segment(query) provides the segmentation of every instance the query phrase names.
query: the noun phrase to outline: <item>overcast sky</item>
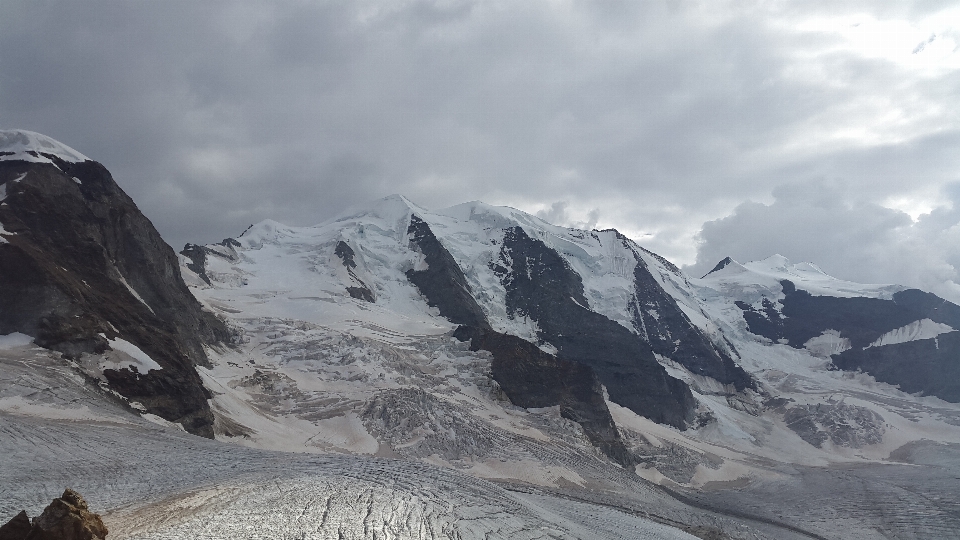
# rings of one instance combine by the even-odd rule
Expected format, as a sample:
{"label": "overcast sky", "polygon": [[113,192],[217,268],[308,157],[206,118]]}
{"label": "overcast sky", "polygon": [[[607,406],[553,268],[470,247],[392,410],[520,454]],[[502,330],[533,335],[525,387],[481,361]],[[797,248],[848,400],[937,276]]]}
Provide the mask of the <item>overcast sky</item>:
{"label": "overcast sky", "polygon": [[957,2],[824,2],[492,1],[403,1],[177,2],[0,0],[0,127],[44,132],[103,163],[174,247],[237,235],[249,224],[269,217],[296,226],[322,222],[350,205],[399,192],[428,209],[476,199],[523,209],[564,225],[616,229],[699,275],[727,255],[744,262],[774,254],[815,262],[837,278],[918,285],[960,302],[960,7]]}

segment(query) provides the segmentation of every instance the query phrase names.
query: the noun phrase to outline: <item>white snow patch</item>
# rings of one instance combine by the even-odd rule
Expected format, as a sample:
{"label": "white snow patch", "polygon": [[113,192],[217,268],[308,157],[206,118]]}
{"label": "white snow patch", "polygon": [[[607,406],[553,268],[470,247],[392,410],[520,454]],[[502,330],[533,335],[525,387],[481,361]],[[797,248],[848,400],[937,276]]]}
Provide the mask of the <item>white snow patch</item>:
{"label": "white snow patch", "polygon": [[[53,161],[41,154],[51,154],[67,162],[76,163],[91,160],[84,155],[68,146],[40,133],[24,130],[0,130],[0,152],[13,152],[9,155],[0,155],[0,161],[16,160],[39,163],[53,163]],[[36,152],[39,156],[35,156],[27,152]]]}
{"label": "white snow patch", "polygon": [[10,236],[17,234],[5,230],[2,223],[0,223],[0,244],[5,243],[10,243],[7,239],[2,236],[4,235],[12,235]]}
{"label": "white snow patch", "polygon": [[123,275],[118,272],[120,280],[123,284],[134,297],[144,305],[153,313],[155,314],[154,310],[144,300],[139,294],[127,281]]}
{"label": "white snow patch", "polygon": [[323,442],[332,446],[346,450],[352,453],[367,454],[375,454],[381,445],[367,430],[358,416],[354,412],[349,412],[345,415],[316,421],[317,434],[303,442],[305,445],[317,442]]}
{"label": "white snow patch", "polygon": [[154,414],[150,413],[141,413],[141,417],[150,422],[158,425],[170,428],[177,429],[175,430],[186,432],[185,428],[179,423],[172,422]]}
{"label": "white snow patch", "polygon": [[810,339],[804,344],[804,348],[816,356],[825,358],[834,354],[838,354],[851,348],[850,339],[841,337],[840,331],[829,329],[824,331],[821,335]]}
{"label": "white snow patch", "polygon": [[955,329],[945,324],[935,322],[928,318],[925,318],[888,332],[866,347],[867,348],[908,342],[918,340],[935,338],[941,334],[947,333],[955,331]]}
{"label": "white snow patch", "polygon": [[33,343],[33,337],[17,332],[5,335],[0,335],[0,350],[9,350],[15,348],[27,346]]}
{"label": "white snow patch", "polygon": [[754,474],[753,470],[744,464],[731,460],[725,460],[718,469],[714,469],[698,464],[694,474],[690,481],[692,486],[702,489],[711,489],[710,483],[725,484],[730,484],[739,482],[748,483]]}
{"label": "white snow patch", "polygon": [[108,339],[109,345],[113,350],[122,353],[126,356],[119,358],[111,358],[105,354],[100,363],[100,370],[113,369],[117,370],[122,369],[136,367],[139,373],[146,373],[152,370],[161,370],[161,366],[134,344],[120,338]]}

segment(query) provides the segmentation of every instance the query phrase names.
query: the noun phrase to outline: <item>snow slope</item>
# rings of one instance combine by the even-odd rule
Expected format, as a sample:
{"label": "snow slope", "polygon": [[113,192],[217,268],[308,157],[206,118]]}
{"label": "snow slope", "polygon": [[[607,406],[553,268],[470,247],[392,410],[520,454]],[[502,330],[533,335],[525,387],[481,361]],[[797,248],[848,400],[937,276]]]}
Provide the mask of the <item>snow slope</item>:
{"label": "snow slope", "polygon": [[[883,326],[802,328],[787,337],[784,329],[801,318],[787,306],[798,297],[812,305],[846,305],[866,300],[928,307],[931,298],[895,285],[864,285],[833,279],[811,263],[794,264],[780,256],[743,264],[727,259],[702,279],[691,279],[669,262],[612,230],[589,231],[558,227],[514,209],[474,202],[429,211],[398,195],[356,207],[314,227],[290,227],[267,219],[233,239],[184,251],[180,270],[197,298],[231,327],[235,342],[210,348],[196,371],[209,393],[215,442],[195,437],[112,390],[104,379],[104,368],[135,368],[134,380],[172,371],[129,341],[110,339],[112,351],[65,360],[19,333],[0,337],[0,513],[12,515],[24,507],[34,515],[67,485],[79,489],[106,517],[114,538],[690,538],[684,531],[708,538],[948,538],[960,529],[955,478],[960,468],[960,405],[902,390],[861,371],[838,371],[831,360],[840,355],[956,341],[949,306]],[[640,416],[598,385],[592,397],[605,404],[633,461],[613,462],[559,406],[527,409],[513,405],[492,376],[492,355],[452,338],[454,325],[412,280],[437,262],[458,267],[452,275],[494,330],[527,339],[552,355],[569,332],[547,334],[548,320],[517,308],[515,277],[560,276],[552,285],[565,292],[553,306],[584,314],[650,346],[652,366],[687,384],[696,402],[695,415],[678,429]],[[88,160],[75,150],[34,132],[0,131],[0,159],[54,164]],[[412,225],[424,223],[433,246],[419,243]],[[696,364],[705,358],[724,359],[726,372]],[[528,239],[525,250],[504,247],[519,237]],[[750,383],[726,375],[742,368]],[[135,300],[154,311],[120,276]]]}
{"label": "snow slope", "polygon": [[736,538],[775,538],[720,515],[690,507],[635,482],[633,507],[573,500],[531,488],[511,489],[456,471],[414,461],[328,453],[319,455],[261,450],[195,437],[172,427],[144,421],[94,386],[86,385],[69,361],[27,343],[0,349],[0,518],[25,510],[34,517],[67,485],[83,493],[93,511],[103,514],[112,539],[356,538],[469,539],[555,538],[560,539],[606,538],[613,539],[642,538],[681,540],[695,538],[671,525],[730,528]]}
{"label": "snow slope", "polygon": [[74,163],[89,161],[86,156],[64,144],[40,133],[24,130],[0,130],[0,161],[15,160],[40,163],[53,163],[49,156],[53,156],[67,162]]}
{"label": "snow slope", "polygon": [[[694,374],[666,355],[659,358],[670,374],[689,383],[699,404],[701,423],[684,431],[654,423],[612,402],[607,403],[631,451],[641,459],[634,473],[651,482],[706,497],[733,489],[746,494],[807,478],[782,470],[785,463],[799,471],[889,463],[900,449],[922,440],[940,444],[960,444],[960,407],[935,398],[909,395],[866,374],[831,370],[828,356],[850,346],[840,335],[827,332],[798,349],[751,334],[738,303],[783,299],[782,279],[814,295],[887,299],[904,288],[892,285],[862,285],[834,279],[810,263],[793,264],[779,256],[742,265],[733,261],[702,279],[690,279],[669,263],[612,231],[583,231],[558,227],[516,210],[472,202],[437,211],[422,209],[399,195],[356,208],[315,227],[288,227],[269,220],[253,226],[232,242],[205,246],[209,286],[183,267],[197,297],[242,330],[245,342],[241,350],[216,354],[211,368],[202,370],[221,424],[217,437],[253,447],[303,452],[337,452],[395,457],[451,467],[479,477],[536,485],[543,489],[583,489],[594,484],[622,485],[613,465],[592,448],[577,425],[560,417],[555,410],[527,410],[512,406],[489,378],[489,355],[470,351],[448,336],[455,326],[427,304],[404,272],[427,264],[406,233],[413,213],[426,222],[462,270],[474,296],[494,329],[538,342],[536,322],[507,314],[504,285],[493,270],[507,228],[516,227],[554,249],[581,277],[589,308],[638,333],[630,307],[636,265],[643,264],[692,324],[736,359],[758,382],[757,390],[734,392],[710,378]],[[884,337],[886,343],[948,330],[922,321]],[[349,271],[336,251],[340,241],[350,246],[357,266]],[[370,289],[375,302],[353,297],[347,288],[362,285]],[[756,515],[782,522],[775,509],[759,506]],[[806,528],[811,515],[796,515],[791,523]],[[831,520],[814,528],[828,538]]]}

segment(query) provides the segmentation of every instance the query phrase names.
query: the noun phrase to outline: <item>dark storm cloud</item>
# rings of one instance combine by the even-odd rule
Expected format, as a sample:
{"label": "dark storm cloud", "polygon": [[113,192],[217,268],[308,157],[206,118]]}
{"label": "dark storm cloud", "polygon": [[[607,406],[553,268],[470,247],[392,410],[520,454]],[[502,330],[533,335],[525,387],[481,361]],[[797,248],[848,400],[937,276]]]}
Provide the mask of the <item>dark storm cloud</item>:
{"label": "dark storm cloud", "polygon": [[[959,39],[939,11],[951,5],[927,2],[745,4],[709,2],[292,1],[288,2],[55,2],[7,0],[0,25],[0,125],[45,132],[104,163],[175,248],[187,241],[215,241],[265,217],[300,225],[321,222],[347,206],[399,191],[425,207],[440,207],[474,199],[516,206],[568,225],[615,226],[680,263],[706,260],[726,245],[707,225],[695,244],[700,225],[730,215],[745,220],[746,200],[770,201],[776,187],[821,179],[844,204],[883,211],[895,201],[928,205],[956,176],[958,73],[955,56],[943,56],[946,68],[923,64]],[[875,36],[897,41],[892,53],[872,54]],[[787,251],[757,240],[756,253],[764,249]],[[826,249],[809,257],[817,261],[831,255]],[[774,206],[789,198],[781,187]]]}

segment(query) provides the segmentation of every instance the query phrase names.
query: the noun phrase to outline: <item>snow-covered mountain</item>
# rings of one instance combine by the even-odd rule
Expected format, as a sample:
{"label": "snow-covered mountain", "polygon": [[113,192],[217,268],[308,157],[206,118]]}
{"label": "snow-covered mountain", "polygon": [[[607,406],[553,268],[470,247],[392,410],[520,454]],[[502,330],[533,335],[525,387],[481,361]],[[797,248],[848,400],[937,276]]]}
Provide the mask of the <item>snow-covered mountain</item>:
{"label": "snow-covered mountain", "polygon": [[[101,508],[122,538],[163,538],[203,533],[212,538],[272,536],[298,531],[308,537],[525,537],[800,538],[955,537],[960,525],[955,479],[960,463],[958,307],[927,293],[893,285],[864,285],[833,279],[811,263],[794,264],[779,256],[742,264],[727,258],[703,278],[693,277],[614,230],[588,231],[554,226],[519,210],[475,202],[429,211],[398,195],[370,202],[313,227],[291,227],[267,220],[217,244],[185,246],[178,261],[163,243],[147,257],[115,248],[109,239],[122,234],[79,212],[70,215],[92,233],[57,245],[63,221],[27,222],[20,216],[54,212],[33,193],[57,192],[97,215],[112,204],[133,215],[125,195],[93,196],[110,174],[72,149],[30,132],[1,132],[0,179],[10,199],[1,204],[0,262],[9,269],[22,251],[63,274],[50,273],[42,290],[67,290],[70,309],[93,322],[73,341],[51,341],[20,297],[24,272],[7,272],[0,316],[19,321],[0,342],[0,459],[0,509],[12,512],[48,501],[70,482]],[[84,381],[145,380],[175,371],[149,334],[179,340],[188,360],[178,381],[202,389],[213,440],[200,442],[174,430],[188,423],[171,414],[135,414],[141,395]],[[53,474],[61,457],[57,445],[91,463]],[[62,246],[75,244],[110,256],[80,258]],[[61,283],[80,283],[98,293],[75,294]],[[344,525],[375,515],[376,527]],[[111,305],[136,316],[118,322]],[[144,226],[133,237],[156,241]],[[101,336],[103,349],[82,345]]]}
{"label": "snow-covered mountain", "polygon": [[841,281],[827,275],[815,265],[808,263],[793,265],[780,256],[742,265],[727,258],[703,278],[703,282],[720,291],[740,308],[750,333],[831,359],[835,367],[849,371],[862,371],[870,374],[878,381],[896,385],[904,392],[936,396],[952,403],[960,401],[960,307],[930,293],[894,285],[865,285]]}
{"label": "snow-covered mountain", "polygon": [[[813,466],[884,461],[911,441],[960,442],[960,408],[951,402],[895,388],[904,382],[870,374],[869,366],[845,364],[849,351],[871,352],[943,342],[958,325],[902,300],[922,293],[891,285],[861,285],[833,279],[811,263],[792,264],[781,256],[743,265],[728,259],[702,279],[693,278],[614,231],[584,231],[553,226],[521,211],[474,202],[436,211],[426,210],[397,195],[352,210],[316,227],[288,227],[269,221],[253,225],[239,237],[209,246],[188,246],[184,260],[197,297],[241,327],[261,359],[273,358],[270,377],[282,378],[287,386],[254,383],[252,373],[266,373],[246,357],[218,360],[208,377],[216,380],[215,411],[248,428],[241,436],[226,431],[220,436],[254,446],[267,444],[244,405],[286,399],[286,406],[272,406],[275,421],[286,425],[330,414],[373,437],[364,443],[333,443],[343,450],[429,460],[481,475],[551,485],[589,476],[579,459],[548,470],[536,450],[507,453],[495,443],[474,444],[492,431],[523,446],[531,436],[562,449],[570,437],[543,427],[544,413],[554,421],[573,420],[583,440],[563,452],[582,452],[587,443],[651,481],[681,489],[784,477],[758,462]],[[877,307],[892,313],[865,335],[854,314],[873,321]],[[338,396],[336,412],[322,412],[306,405],[321,396]],[[541,464],[509,472],[490,465],[490,459]],[[412,433],[401,423],[404,414],[424,420]],[[801,300],[833,303],[814,311],[803,311]],[[301,446],[288,439],[283,443],[304,450],[323,445],[315,437]],[[770,334],[764,323],[783,329]]]}

